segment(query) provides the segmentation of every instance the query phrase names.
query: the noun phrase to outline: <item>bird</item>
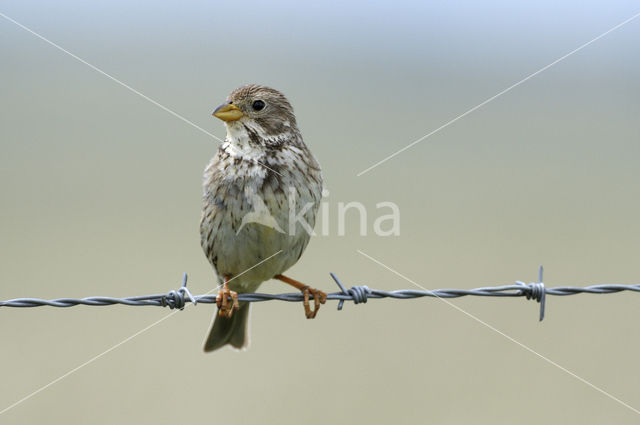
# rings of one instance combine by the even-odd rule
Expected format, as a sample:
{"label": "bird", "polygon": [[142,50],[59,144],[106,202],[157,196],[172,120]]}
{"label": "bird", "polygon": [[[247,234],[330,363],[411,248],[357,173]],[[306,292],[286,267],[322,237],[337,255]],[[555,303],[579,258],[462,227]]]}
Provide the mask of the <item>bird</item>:
{"label": "bird", "polygon": [[225,139],[205,169],[203,179],[203,202],[200,226],[201,246],[214,270],[221,288],[215,299],[218,309],[204,344],[204,352],[210,352],[227,345],[237,349],[245,349],[249,344],[248,326],[250,303],[238,301],[238,293],[255,292],[262,283],[271,279],[279,280],[294,287],[303,293],[305,316],[313,319],[326,299],[326,293],[282,274],[300,259],[312,235],[316,216],[322,195],[323,181],[321,167],[303,140],[291,104],[281,92],[263,85],[249,84],[233,90],[224,102],[215,109],[212,115],[223,121],[227,132]]}

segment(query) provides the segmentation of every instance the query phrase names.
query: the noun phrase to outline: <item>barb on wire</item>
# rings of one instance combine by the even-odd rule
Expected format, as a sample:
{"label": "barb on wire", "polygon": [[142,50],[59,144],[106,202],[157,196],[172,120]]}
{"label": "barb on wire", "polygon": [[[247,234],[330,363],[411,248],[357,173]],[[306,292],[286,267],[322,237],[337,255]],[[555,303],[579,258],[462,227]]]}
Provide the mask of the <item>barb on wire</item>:
{"label": "barb on wire", "polygon": [[[537,301],[540,305],[539,320],[544,320],[547,295],[564,296],[583,293],[596,294],[607,294],[625,291],[640,292],[640,284],[604,284],[581,287],[562,286],[547,288],[543,282],[543,270],[542,265],[539,270],[538,282],[526,283],[518,281],[511,285],[484,287],[469,289],[402,290],[386,291],[371,289],[367,286],[353,286],[347,289],[334,273],[329,273],[341,291],[327,294],[327,300],[338,300],[338,310],[342,309],[345,301],[351,301],[355,304],[366,303],[368,299],[392,298],[399,299],[409,299],[425,297],[446,298],[456,298],[466,296],[501,297],[523,297]],[[78,305],[99,306],[119,304],[131,306],[156,306],[183,309],[188,302],[194,305],[200,303],[209,304],[216,303],[217,295],[193,295],[187,288],[187,274],[184,273],[181,287],[164,294],[157,294],[120,298],[113,297],[63,298],[48,300],[33,298],[17,298],[0,302],[0,307],[36,307],[40,306],[69,307]],[[276,301],[300,302],[305,299],[302,293],[267,294],[262,293],[240,293],[237,300],[248,302]]]}

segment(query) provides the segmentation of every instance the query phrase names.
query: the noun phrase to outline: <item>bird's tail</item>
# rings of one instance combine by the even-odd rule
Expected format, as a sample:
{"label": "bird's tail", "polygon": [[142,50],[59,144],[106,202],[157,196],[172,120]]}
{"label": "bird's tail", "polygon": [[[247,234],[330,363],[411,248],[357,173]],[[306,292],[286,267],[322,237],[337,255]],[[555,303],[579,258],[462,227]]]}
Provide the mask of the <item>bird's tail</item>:
{"label": "bird's tail", "polygon": [[248,331],[248,323],[250,303],[246,302],[240,302],[239,310],[235,311],[231,318],[220,316],[216,313],[210,332],[205,342],[204,349],[205,352],[211,352],[227,344],[235,348],[240,349],[247,347],[249,342]]}

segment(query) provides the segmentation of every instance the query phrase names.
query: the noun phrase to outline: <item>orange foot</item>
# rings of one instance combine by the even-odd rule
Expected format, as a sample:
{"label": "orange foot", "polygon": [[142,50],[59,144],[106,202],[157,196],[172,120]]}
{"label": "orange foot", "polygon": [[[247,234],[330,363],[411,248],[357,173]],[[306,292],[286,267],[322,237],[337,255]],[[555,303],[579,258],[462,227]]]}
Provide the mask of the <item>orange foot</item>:
{"label": "orange foot", "polygon": [[[225,316],[228,318],[232,317],[233,312],[239,309],[239,305],[238,296],[237,292],[230,290],[228,286],[229,276],[224,277],[225,280],[222,288],[219,292],[216,298],[216,303],[218,307],[219,311],[218,312],[219,316]],[[228,299],[231,298],[231,301]]]}
{"label": "orange foot", "polygon": [[[304,296],[304,301],[303,303],[306,317],[310,319],[314,318],[319,310],[321,304],[325,304],[327,295],[321,291],[310,287],[298,281],[280,274],[273,277],[282,281],[300,290]],[[313,311],[310,306],[310,295],[313,295],[314,305]]]}

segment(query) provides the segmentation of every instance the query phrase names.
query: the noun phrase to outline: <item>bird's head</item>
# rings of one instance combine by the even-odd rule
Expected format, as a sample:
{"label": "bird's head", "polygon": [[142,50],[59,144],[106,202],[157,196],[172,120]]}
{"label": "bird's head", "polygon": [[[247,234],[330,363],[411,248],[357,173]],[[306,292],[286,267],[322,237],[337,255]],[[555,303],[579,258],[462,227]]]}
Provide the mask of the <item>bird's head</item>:
{"label": "bird's head", "polygon": [[227,128],[231,129],[238,126],[243,126],[250,130],[259,131],[263,137],[275,137],[298,130],[292,106],[283,94],[274,89],[264,86],[251,84],[241,87],[231,92],[226,101],[214,110],[213,116],[225,121]]}

